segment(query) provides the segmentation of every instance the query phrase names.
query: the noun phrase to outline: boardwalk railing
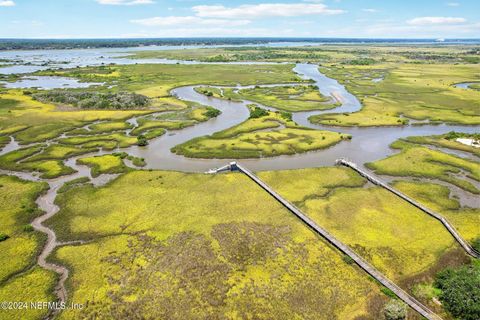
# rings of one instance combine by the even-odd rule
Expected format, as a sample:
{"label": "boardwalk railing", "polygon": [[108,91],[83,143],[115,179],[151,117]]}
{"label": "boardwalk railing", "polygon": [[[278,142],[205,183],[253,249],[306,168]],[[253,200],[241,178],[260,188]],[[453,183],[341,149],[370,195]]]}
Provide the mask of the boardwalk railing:
{"label": "boardwalk railing", "polygon": [[315,232],[324,238],[343,253],[353,259],[356,264],[383,285],[393,292],[408,305],[419,313],[424,317],[431,320],[439,320],[441,318],[413,297],[387,278],[380,272],[346,245],[337,239],[327,231],[318,225],[295,206],[283,198],[270,187],[249,170],[234,161],[228,165],[217,169],[210,170],[206,173],[212,174],[228,170],[233,171],[238,171],[242,172],[267,192],[291,212],[294,214]]}
{"label": "boardwalk railing", "polygon": [[443,225],[463,248],[468,254],[475,258],[480,259],[480,253],[476,250],[465,240],[462,237],[446,218],[439,214],[424,206],[418,202],[409,197],[403,193],[397,190],[366,171],[360,168],[354,163],[346,159],[343,158],[336,160],[336,164],[349,167],[354,170],[374,184],[378,185],[386,189],[431,216],[440,221]]}

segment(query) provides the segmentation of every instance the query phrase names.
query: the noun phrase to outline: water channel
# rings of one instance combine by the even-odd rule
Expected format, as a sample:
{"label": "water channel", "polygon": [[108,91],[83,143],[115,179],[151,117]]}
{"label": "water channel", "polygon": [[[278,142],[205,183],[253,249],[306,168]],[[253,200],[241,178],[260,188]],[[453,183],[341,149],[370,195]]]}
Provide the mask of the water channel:
{"label": "water channel", "polygon": [[[359,164],[373,161],[391,155],[394,151],[388,146],[397,139],[410,136],[442,134],[451,131],[456,131],[472,133],[480,131],[478,126],[420,124],[386,127],[334,127],[313,124],[307,119],[314,114],[356,112],[362,108],[360,101],[336,80],[329,78],[320,72],[318,66],[313,64],[299,63],[293,69],[301,78],[313,80],[322,94],[341,103],[339,107],[330,110],[303,112],[295,112],[292,119],[302,126],[317,129],[335,131],[350,134],[354,137],[349,141],[343,141],[329,148],[295,155],[256,159],[241,159],[243,165],[254,171],[290,169],[325,166],[332,166],[337,158],[345,157]],[[214,167],[219,167],[234,159],[192,159],[174,154],[169,150],[177,145],[199,136],[209,135],[236,125],[246,120],[249,115],[247,106],[251,101],[232,101],[206,96],[195,91],[195,86],[183,86],[170,91],[172,95],[180,99],[214,107],[223,112],[220,116],[181,130],[170,131],[158,138],[151,140],[148,146],[144,147],[135,146],[119,149],[132,155],[145,158],[148,168],[192,172],[204,172]],[[48,192],[37,199],[37,204],[46,213],[34,220],[32,224],[35,229],[46,234],[48,239],[38,259],[38,265],[55,272],[60,276],[56,291],[59,300],[64,301],[68,298],[64,283],[68,276],[68,268],[48,262],[47,258],[56,247],[63,244],[58,242],[54,231],[42,224],[60,209],[54,203],[58,190],[64,183],[80,177],[88,177],[94,185],[99,186],[116,177],[115,175],[102,175],[93,179],[87,167],[76,164],[76,158],[103,154],[106,152],[100,151],[91,154],[79,156],[65,160],[65,164],[78,172],[74,174],[44,181],[49,183],[50,188]],[[53,79],[49,78],[45,83],[42,76],[34,80],[36,87],[47,89],[54,87],[65,87],[65,83],[73,86],[77,84],[69,79]],[[27,180],[39,181],[38,174],[0,170],[1,174],[14,175]],[[23,147],[12,138],[10,143],[0,151],[0,155]],[[134,126],[138,126],[137,117],[126,120]],[[166,61],[162,59],[156,63],[176,63],[177,61]],[[471,204],[472,200],[466,197],[462,204]],[[461,152],[449,151],[459,156],[466,156]],[[127,63],[140,63],[145,61],[131,60]],[[21,82],[16,81],[13,86],[22,87]],[[9,68],[23,68],[20,64]],[[49,143],[56,143],[56,139],[52,139]],[[270,109],[276,109],[266,106],[261,106]],[[246,88],[238,85],[238,89]],[[127,134],[133,129],[127,129]],[[130,59],[120,58],[126,61]]]}

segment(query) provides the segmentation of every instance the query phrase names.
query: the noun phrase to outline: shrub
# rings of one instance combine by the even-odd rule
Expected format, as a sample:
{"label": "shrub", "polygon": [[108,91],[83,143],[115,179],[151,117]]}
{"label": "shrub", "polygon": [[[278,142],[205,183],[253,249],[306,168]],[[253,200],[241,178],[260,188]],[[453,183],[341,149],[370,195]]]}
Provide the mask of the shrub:
{"label": "shrub", "polygon": [[444,136],[445,139],[450,140],[454,140],[458,138],[471,138],[475,140],[480,140],[480,135],[479,133],[475,133],[471,134],[459,132],[451,131]]}
{"label": "shrub", "polygon": [[472,243],[472,247],[476,250],[480,252],[480,237],[478,238],[476,238]]}
{"label": "shrub", "polygon": [[30,232],[34,231],[34,229],[32,225],[28,224],[24,226],[23,229],[25,232]]}
{"label": "shrub", "polygon": [[345,263],[349,264],[353,264],[354,262],[354,261],[350,256],[346,255],[345,254],[342,258]]}
{"label": "shrub", "polygon": [[256,106],[250,109],[250,119],[263,117],[264,116],[268,116],[269,114],[268,110],[263,109],[257,106]]}
{"label": "shrub", "polygon": [[45,92],[37,93],[32,95],[34,99],[43,102],[50,102],[62,104],[67,104],[84,109],[133,109],[146,107],[150,101],[148,97],[139,94],[127,92],[110,93],[106,93],[83,91],[53,90]]}
{"label": "shrub", "polygon": [[371,65],[375,63],[375,60],[371,58],[362,58],[360,59],[350,60],[348,64],[353,65]]}
{"label": "shrub", "polygon": [[480,319],[480,263],[476,260],[474,263],[454,269],[452,268],[448,268],[437,274],[434,285],[442,291],[439,297],[445,308],[447,310],[456,318],[467,320],[475,320]]}
{"label": "shrub", "polygon": [[395,299],[391,299],[386,305],[384,309],[384,315],[386,320],[401,320],[406,319],[407,313],[407,305],[401,301]]}
{"label": "shrub", "polygon": [[137,136],[137,145],[140,146],[146,146],[148,145],[148,141],[144,135],[141,135]]}
{"label": "shrub", "polygon": [[386,287],[381,287],[382,294],[383,292],[386,296],[396,299],[397,297],[395,293],[393,291]]}
{"label": "shrub", "polygon": [[[124,159],[128,157],[129,155],[125,152],[115,152],[111,154],[118,157],[121,157],[119,158]],[[138,141],[138,138],[137,139]]]}
{"label": "shrub", "polygon": [[280,111],[280,116],[286,120],[288,121],[292,121],[292,114],[293,113],[289,112],[282,111],[281,113]]}
{"label": "shrub", "polygon": [[213,118],[219,116],[221,113],[221,111],[212,107],[207,107],[207,111],[203,115],[209,118]]}
{"label": "shrub", "polygon": [[0,242],[7,240],[9,237],[9,236],[3,233],[0,233]]}

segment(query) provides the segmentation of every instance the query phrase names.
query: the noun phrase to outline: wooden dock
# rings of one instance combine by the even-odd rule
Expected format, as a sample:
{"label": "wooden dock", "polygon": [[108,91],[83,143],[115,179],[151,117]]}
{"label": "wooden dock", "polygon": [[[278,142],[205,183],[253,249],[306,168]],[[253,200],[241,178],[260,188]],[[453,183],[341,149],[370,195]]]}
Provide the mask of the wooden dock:
{"label": "wooden dock", "polygon": [[431,216],[440,221],[443,225],[468,254],[477,259],[480,259],[480,253],[471,246],[457,231],[450,223],[446,218],[439,214],[424,206],[418,202],[374,176],[370,173],[360,168],[354,163],[343,158],[337,160],[336,163],[337,165],[341,165],[349,167],[354,170],[374,184],[380,186],[393,193],[404,200]]}
{"label": "wooden dock", "polygon": [[427,319],[432,320],[442,319],[428,308],[387,278],[379,271],[369,263],[357,254],[349,247],[337,239],[327,231],[318,225],[295,206],[286,200],[277,193],[269,186],[248,169],[235,162],[231,162],[230,164],[220,168],[211,170],[206,173],[213,174],[224,171],[238,171],[243,173],[273,197],[315,232],[324,238],[343,253],[353,259],[356,264],[379,282],[393,292],[403,301],[413,309]]}

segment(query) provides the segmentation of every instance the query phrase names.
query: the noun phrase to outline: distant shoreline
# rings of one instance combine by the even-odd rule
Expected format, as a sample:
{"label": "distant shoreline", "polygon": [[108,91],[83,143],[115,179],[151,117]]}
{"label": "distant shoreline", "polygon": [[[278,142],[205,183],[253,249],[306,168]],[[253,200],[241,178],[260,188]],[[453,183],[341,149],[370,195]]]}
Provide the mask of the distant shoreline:
{"label": "distant shoreline", "polygon": [[0,39],[0,51],[13,50],[36,50],[59,49],[77,49],[100,48],[114,48],[160,46],[181,46],[202,45],[206,46],[213,45],[262,45],[274,43],[302,43],[302,45],[314,45],[329,44],[333,45],[338,44],[364,45],[373,44],[387,44],[406,45],[410,44],[431,45],[480,45],[480,39],[410,39],[354,38],[253,38],[126,38],[104,39],[18,39],[8,38]]}

